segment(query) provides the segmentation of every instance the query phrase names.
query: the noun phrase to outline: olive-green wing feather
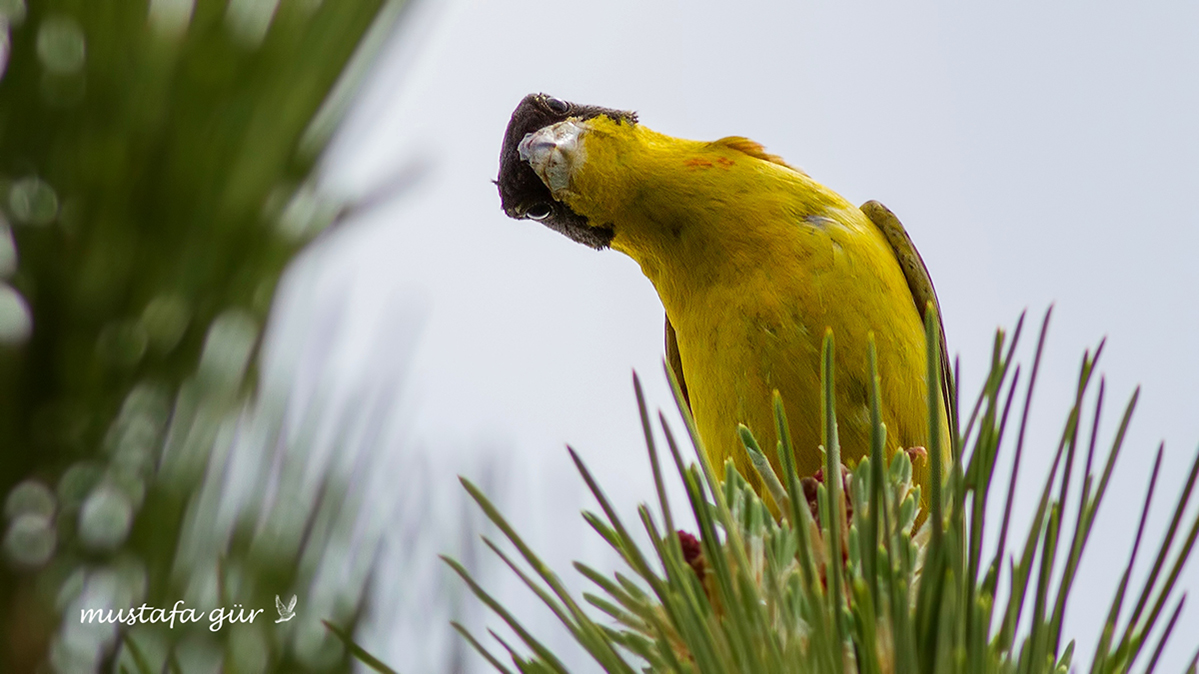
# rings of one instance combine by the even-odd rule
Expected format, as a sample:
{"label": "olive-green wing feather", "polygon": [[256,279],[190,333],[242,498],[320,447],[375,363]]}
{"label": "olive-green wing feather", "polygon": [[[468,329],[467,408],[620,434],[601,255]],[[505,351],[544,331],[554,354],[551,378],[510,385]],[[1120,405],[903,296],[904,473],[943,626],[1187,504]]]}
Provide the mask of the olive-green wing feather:
{"label": "olive-green wing feather", "polygon": [[957,429],[955,384],[946,346],[944,330],[940,307],[930,275],[914,244],[899,220],[889,209],[880,203],[872,200],[863,204],[860,209],[882,232],[892,248],[906,279],[914,302],[923,320],[929,303],[936,309],[939,332],[939,348],[941,367],[942,393],[951,436],[956,438]]}
{"label": "olive-green wing feather", "polygon": [[678,383],[685,402],[690,407],[689,395],[684,375],[675,331],[668,317],[665,320],[665,344],[666,356],[669,366],[673,372]]}

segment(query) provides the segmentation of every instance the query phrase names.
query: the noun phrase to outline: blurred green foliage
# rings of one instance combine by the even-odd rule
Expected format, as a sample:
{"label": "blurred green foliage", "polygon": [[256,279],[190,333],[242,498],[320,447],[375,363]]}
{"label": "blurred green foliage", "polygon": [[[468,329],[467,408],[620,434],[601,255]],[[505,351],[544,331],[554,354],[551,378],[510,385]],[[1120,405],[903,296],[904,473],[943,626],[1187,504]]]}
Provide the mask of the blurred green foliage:
{"label": "blurred green foliage", "polygon": [[0,174],[19,262],[9,283],[28,303],[34,328],[25,344],[4,349],[0,375],[0,474],[6,487],[37,466],[47,467],[93,451],[132,384],[148,377],[175,386],[195,368],[208,328],[219,313],[235,308],[261,321],[280,271],[304,239],[281,232],[276,216],[309,173],[323,142],[301,143],[303,135],[382,2],[280,2],[269,28],[255,24],[270,19],[271,2],[197,1],[189,21],[166,18],[167,8],[189,3],[96,2],[47,0],[29,5],[21,22],[11,21],[8,65],[0,84]]}
{"label": "blurred green foliage", "polygon": [[[102,2],[84,0],[0,0],[0,491],[5,500],[4,567],[0,574],[0,671],[29,671],[46,663],[60,612],[89,587],[97,570],[141,578],[130,596],[160,607],[195,590],[184,535],[202,494],[224,488],[211,474],[229,458],[212,452],[232,445],[230,420],[254,389],[253,360],[275,286],[291,255],[333,219],[338,208],[314,196],[311,175],[354,82],[346,80],[390,28],[404,3],[369,0],[169,0]],[[337,488],[327,485],[296,504],[284,527],[294,531],[296,544],[254,559],[255,538],[242,529],[207,541],[218,564],[214,597],[223,598],[231,567],[248,593],[254,574],[273,573],[272,588],[299,582],[299,556],[321,535],[310,537]],[[275,641],[249,670],[283,666],[286,647]],[[97,642],[103,658],[114,658],[112,637]],[[259,587],[255,598],[277,592]]]}

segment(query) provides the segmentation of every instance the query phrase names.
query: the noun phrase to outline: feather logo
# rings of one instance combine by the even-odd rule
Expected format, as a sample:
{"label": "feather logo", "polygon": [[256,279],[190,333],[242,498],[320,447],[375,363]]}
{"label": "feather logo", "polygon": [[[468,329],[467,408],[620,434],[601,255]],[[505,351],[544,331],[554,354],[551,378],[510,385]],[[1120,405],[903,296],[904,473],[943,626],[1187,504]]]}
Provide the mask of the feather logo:
{"label": "feather logo", "polygon": [[276,594],[275,603],[279,618],[274,622],[278,623],[290,621],[295,615],[294,609],[297,602],[297,596],[294,594],[289,603],[285,606],[279,596]]}

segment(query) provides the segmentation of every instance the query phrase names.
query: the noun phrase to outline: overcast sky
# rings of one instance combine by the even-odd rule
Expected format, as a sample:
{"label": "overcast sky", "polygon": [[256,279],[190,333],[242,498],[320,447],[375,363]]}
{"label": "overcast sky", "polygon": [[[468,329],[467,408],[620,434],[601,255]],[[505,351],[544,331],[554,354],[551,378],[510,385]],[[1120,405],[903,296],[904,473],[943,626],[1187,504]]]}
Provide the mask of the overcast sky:
{"label": "overcast sky", "polygon": [[[653,496],[629,374],[640,371],[654,407],[671,408],[661,372],[663,310],[636,264],[615,251],[593,252],[534,222],[506,219],[493,186],[502,134],[514,105],[527,93],[542,91],[573,101],[636,110],[649,128],[690,139],[748,135],[856,203],[878,198],[902,219],[931,272],[941,301],[950,352],[961,356],[963,399],[977,395],[995,330],[1030,311],[1024,344],[1030,348],[1047,305],[1056,305],[1032,419],[1017,521],[1028,521],[1069,406],[1082,351],[1108,337],[1099,369],[1107,378],[1107,410],[1100,441],[1109,442],[1123,405],[1139,383],[1143,391],[1116,477],[1082,568],[1066,627],[1086,663],[1126,558],[1155,448],[1165,440],[1164,473],[1147,543],[1155,544],[1199,442],[1199,269],[1193,260],[1199,251],[1199,10],[1178,4],[1102,10],[1083,3],[959,6],[933,4],[634,2],[578,3],[461,0],[419,12],[384,54],[326,166],[327,183],[341,193],[362,194],[410,165],[429,167],[419,184],[304,255],[281,294],[277,319],[301,326],[340,325],[333,344],[340,388],[379,386],[395,371],[375,366],[380,352],[412,339],[411,364],[386,447],[381,479],[400,488],[413,480],[397,455],[425,461],[424,488],[449,500],[461,493],[453,474],[482,475],[489,464],[512,519],[565,577],[572,558],[596,558],[602,546],[576,513],[592,505],[565,454],[565,442],[577,448],[624,511]],[[375,598],[393,613],[371,632],[375,647],[402,671],[425,671],[429,622],[390,596]],[[1199,643],[1199,609],[1189,608],[1178,627],[1162,671],[1180,671]],[[1199,591],[1199,563],[1191,563],[1182,585]],[[520,596],[502,573],[491,578],[505,596]]]}

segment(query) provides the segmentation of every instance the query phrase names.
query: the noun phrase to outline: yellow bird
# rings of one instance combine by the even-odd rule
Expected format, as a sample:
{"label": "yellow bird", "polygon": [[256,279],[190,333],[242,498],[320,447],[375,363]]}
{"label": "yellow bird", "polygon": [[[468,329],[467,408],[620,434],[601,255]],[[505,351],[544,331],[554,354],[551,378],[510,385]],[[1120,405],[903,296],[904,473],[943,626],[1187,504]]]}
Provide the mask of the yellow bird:
{"label": "yellow bird", "polygon": [[[748,139],[732,136],[711,142],[678,139],[650,130],[631,112],[574,104],[543,94],[527,95],[514,112],[505,135],[498,181],[504,211],[512,218],[538,220],[574,240],[598,249],[611,247],[633,258],[655,287],[665,309],[667,357],[684,388],[709,459],[719,475],[728,456],[761,494],[761,485],[735,430],[739,421],[750,428],[779,471],[771,394],[777,389],[786,403],[799,475],[811,474],[821,467],[821,347],[827,328],[835,337],[835,398],[842,458],[851,465],[870,450],[868,334],[875,338],[888,451],[928,445],[926,341],[922,315],[936,297],[927,269],[898,219],[877,201],[857,207]],[[942,399],[948,409],[956,399],[941,337]],[[916,465],[916,481],[927,485],[927,461]],[[950,413],[941,434],[948,457]]]}

